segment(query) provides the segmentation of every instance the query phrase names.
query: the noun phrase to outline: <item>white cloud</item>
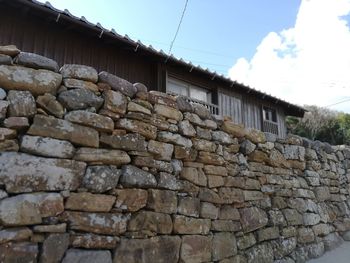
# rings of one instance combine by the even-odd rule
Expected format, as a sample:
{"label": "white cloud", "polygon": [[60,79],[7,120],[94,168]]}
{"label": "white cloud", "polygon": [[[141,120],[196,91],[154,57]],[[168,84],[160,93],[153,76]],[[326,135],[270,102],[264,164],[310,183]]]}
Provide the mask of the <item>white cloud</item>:
{"label": "white cloud", "polygon": [[[233,79],[286,100],[300,105],[307,104],[313,104],[321,106],[325,106],[350,98],[350,31],[347,23],[343,16],[350,14],[350,0],[302,0],[294,27],[278,32],[270,32],[261,42],[251,60],[241,57],[229,71],[229,76]],[[350,101],[332,107],[330,108],[350,112]]]}

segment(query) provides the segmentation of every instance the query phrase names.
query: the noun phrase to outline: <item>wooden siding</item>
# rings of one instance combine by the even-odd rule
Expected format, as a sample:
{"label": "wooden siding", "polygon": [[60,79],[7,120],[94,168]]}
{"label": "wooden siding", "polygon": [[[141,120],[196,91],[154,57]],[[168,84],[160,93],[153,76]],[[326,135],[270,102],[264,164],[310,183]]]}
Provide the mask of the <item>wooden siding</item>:
{"label": "wooden siding", "polygon": [[219,115],[231,117],[233,122],[238,124],[243,123],[242,110],[242,100],[240,95],[220,89],[218,93],[218,99]]}

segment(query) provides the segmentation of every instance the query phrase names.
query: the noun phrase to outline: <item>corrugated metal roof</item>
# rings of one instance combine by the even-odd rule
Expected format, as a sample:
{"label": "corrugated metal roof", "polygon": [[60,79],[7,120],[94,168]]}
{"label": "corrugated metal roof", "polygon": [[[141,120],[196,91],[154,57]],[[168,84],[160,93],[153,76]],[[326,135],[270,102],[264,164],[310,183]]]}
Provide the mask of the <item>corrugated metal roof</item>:
{"label": "corrugated metal roof", "polygon": [[199,64],[197,65],[192,64],[190,61],[187,61],[182,58],[178,58],[171,54],[169,55],[162,50],[158,50],[152,47],[152,45],[147,45],[143,44],[140,40],[136,40],[131,39],[128,35],[121,35],[116,32],[113,28],[109,30],[105,28],[99,23],[94,24],[88,21],[84,16],[80,17],[75,16],[68,11],[70,10],[64,9],[63,11],[52,6],[50,2],[42,3],[36,0],[17,0],[24,3],[32,3],[38,7],[46,8],[54,12],[57,16],[56,21],[58,21],[62,15],[70,18],[78,22],[87,27],[94,28],[100,30],[99,38],[101,38],[103,34],[107,34],[118,40],[126,43],[133,46],[135,50],[142,49],[151,53],[156,56],[163,58],[165,63],[169,61],[175,62],[176,64],[188,67],[193,70],[196,70],[209,76],[213,79],[218,79],[227,82],[230,86],[237,85],[244,89],[246,89],[248,93],[255,93],[256,96],[260,96],[275,102],[277,104],[282,104],[288,108],[292,108],[298,112],[303,113],[306,111],[303,107],[293,104],[281,99],[248,86],[242,83],[240,83],[207,68],[202,68]]}

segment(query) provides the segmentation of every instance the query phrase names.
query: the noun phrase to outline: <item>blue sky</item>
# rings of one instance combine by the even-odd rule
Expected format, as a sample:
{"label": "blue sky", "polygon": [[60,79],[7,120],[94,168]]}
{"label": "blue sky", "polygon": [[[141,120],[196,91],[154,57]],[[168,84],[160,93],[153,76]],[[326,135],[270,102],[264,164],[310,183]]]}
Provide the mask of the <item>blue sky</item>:
{"label": "blue sky", "polygon": [[[350,42],[349,16],[350,12],[350,0],[216,0],[189,0],[188,5],[182,25],[172,51],[174,55],[222,74],[257,89],[299,105],[316,105],[350,113],[350,101],[338,104],[338,102],[350,99],[350,54],[349,50]],[[84,16],[90,21],[95,23],[99,22],[107,29],[114,28],[119,34],[127,34],[132,38],[167,52],[176,30],[186,0],[50,0],[51,4],[60,9],[67,9],[76,16]]]}

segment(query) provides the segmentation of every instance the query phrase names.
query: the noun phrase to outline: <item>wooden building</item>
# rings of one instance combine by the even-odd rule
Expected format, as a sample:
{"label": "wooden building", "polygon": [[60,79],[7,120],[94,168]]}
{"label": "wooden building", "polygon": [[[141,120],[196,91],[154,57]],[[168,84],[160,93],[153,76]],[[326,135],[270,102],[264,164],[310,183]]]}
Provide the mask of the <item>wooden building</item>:
{"label": "wooden building", "polygon": [[305,111],[304,109],[236,82],[208,70],[168,55],[149,46],[145,46],[139,41],[135,41],[126,36],[121,36],[113,30],[107,30],[99,24],[92,24],[84,18],[75,17],[66,10],[62,11],[54,8],[49,4],[43,4],[33,0],[0,0],[0,45],[14,44],[23,51],[36,53],[54,59],[61,65],[71,63],[89,65],[100,71],[104,70],[133,82],[143,82],[150,90],[154,90],[185,95],[193,103],[198,103],[206,106],[214,114],[231,117],[237,123],[242,123],[247,127],[255,128],[276,134],[280,137],[284,137],[286,133],[285,117],[289,115],[302,117]]}

